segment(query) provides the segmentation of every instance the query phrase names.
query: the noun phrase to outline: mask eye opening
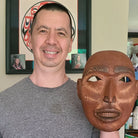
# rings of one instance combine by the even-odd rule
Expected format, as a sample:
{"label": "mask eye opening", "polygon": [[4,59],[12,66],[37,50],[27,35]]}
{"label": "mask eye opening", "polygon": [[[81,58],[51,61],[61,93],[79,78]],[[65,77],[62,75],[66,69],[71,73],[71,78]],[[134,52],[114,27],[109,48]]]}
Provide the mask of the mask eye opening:
{"label": "mask eye opening", "polygon": [[93,76],[89,78],[88,81],[91,82],[96,82],[102,79],[97,76]]}
{"label": "mask eye opening", "polygon": [[122,81],[126,83],[131,82],[131,79],[129,77],[125,76],[121,78],[120,81]]}

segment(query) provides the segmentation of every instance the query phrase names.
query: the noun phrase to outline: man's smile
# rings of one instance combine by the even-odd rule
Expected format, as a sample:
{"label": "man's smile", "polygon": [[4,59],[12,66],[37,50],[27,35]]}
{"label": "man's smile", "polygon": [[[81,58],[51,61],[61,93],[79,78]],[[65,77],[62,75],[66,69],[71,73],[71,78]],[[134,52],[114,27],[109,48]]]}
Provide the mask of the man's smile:
{"label": "man's smile", "polygon": [[57,51],[51,51],[43,50],[44,53],[48,54],[52,54],[52,55],[60,53]]}

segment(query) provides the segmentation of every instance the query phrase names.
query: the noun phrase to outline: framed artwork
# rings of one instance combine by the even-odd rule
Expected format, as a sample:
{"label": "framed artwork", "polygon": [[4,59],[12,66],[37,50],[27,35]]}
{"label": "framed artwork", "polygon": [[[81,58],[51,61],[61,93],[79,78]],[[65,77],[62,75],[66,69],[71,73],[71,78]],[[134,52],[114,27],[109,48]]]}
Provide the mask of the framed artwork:
{"label": "framed artwork", "polygon": [[71,57],[72,65],[72,69],[84,69],[86,62],[86,54],[72,54]]}
{"label": "framed artwork", "polygon": [[[34,66],[33,55],[30,49],[29,48],[29,42],[28,44],[29,36],[29,29],[31,25],[32,20],[35,13],[43,4],[54,2],[57,2],[63,5],[69,9],[72,20],[73,27],[75,31],[74,39],[72,47],[72,52],[68,54],[66,61],[65,70],[66,68],[66,73],[82,73],[83,70],[87,59],[88,59],[91,54],[91,0],[73,0],[71,3],[70,0],[38,0],[26,0],[28,1],[22,0],[6,0],[6,74],[31,74]],[[83,58],[83,66],[82,66],[78,68],[73,67],[74,65],[74,58],[78,55]],[[22,67],[22,69],[18,68],[18,69],[13,68],[13,64],[15,61],[19,62]]]}

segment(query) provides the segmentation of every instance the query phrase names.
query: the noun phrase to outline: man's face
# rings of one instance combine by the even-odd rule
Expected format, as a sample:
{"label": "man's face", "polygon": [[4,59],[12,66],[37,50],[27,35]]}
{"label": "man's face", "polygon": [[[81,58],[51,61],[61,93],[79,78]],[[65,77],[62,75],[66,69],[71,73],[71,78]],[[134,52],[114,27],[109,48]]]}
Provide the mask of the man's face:
{"label": "man's face", "polygon": [[55,67],[59,66],[60,67],[64,66],[66,57],[69,52],[71,52],[72,45],[71,32],[70,25],[70,21],[68,16],[65,12],[59,11],[53,10],[55,11],[49,10],[41,10],[38,14],[37,13],[36,22],[33,29],[32,34],[30,38],[30,47],[33,51],[35,62],[36,65],[40,67]]}
{"label": "man's face", "polygon": [[16,58],[15,61],[15,62],[17,66],[20,62],[19,58]]}
{"label": "man's face", "polygon": [[86,117],[87,117],[91,124],[101,130],[108,131],[114,131],[118,129],[125,124],[125,123],[129,117],[132,110],[138,94],[137,82],[135,79],[134,71],[133,66],[131,62],[127,56],[122,53],[115,51],[102,51],[104,52],[99,52],[90,57],[86,64],[83,75],[83,78],[78,80],[78,94],[81,100]]}

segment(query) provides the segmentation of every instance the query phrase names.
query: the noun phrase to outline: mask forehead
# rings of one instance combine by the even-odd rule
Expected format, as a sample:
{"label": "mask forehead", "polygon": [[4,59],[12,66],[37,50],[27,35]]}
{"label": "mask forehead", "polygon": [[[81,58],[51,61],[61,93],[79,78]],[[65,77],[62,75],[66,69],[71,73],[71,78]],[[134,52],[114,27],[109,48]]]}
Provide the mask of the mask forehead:
{"label": "mask forehead", "polygon": [[114,73],[119,73],[128,72],[134,74],[134,69],[132,64],[129,58],[124,54],[120,52],[116,51],[100,51],[102,52],[98,52],[90,57],[86,64],[84,71],[84,75],[88,73],[90,70],[93,71],[99,71],[111,73],[111,72]]}

